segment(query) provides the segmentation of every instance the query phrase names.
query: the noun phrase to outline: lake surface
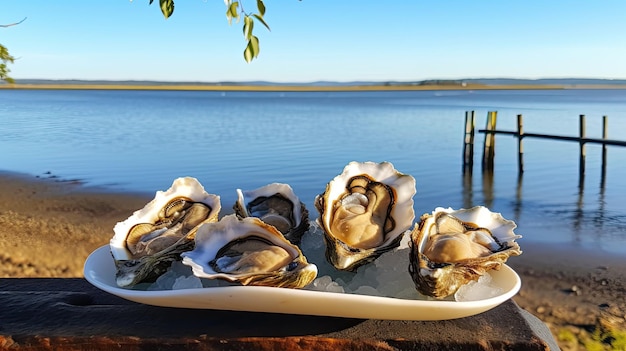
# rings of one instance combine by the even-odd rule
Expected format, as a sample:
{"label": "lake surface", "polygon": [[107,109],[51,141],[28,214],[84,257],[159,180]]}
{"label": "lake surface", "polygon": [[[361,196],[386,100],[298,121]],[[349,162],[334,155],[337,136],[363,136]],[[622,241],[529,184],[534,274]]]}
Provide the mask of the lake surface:
{"label": "lake surface", "polygon": [[487,111],[498,111],[498,129],[515,130],[517,114],[524,114],[524,132],[578,136],[580,114],[587,115],[587,136],[600,138],[602,134],[602,115],[609,116],[609,135],[611,139],[626,140],[626,90],[438,91],[336,92],[269,92],[0,90],[0,169],[48,177],[83,180],[87,185],[102,186],[115,190],[152,193],[167,189],[175,178],[185,176],[197,177],[209,192],[221,195],[223,208],[232,208],[238,188],[249,190],[274,182],[289,183],[309,209],[312,219],[318,217],[312,201],[349,161],[391,161],[399,171],[413,175],[417,183],[415,207],[417,217],[439,206],[457,208],[483,204],[517,222],[522,241],[572,244],[626,255],[626,147],[609,147],[605,178],[601,177],[601,145],[587,145],[586,175],[581,183],[578,174],[578,143],[527,138],[524,142],[525,172],[521,179],[517,173],[517,140],[510,136],[496,136],[495,170],[492,176],[483,176],[480,165],[484,134],[477,134],[474,171],[470,177],[462,173],[462,157],[465,111],[475,110],[478,128],[484,128]]}

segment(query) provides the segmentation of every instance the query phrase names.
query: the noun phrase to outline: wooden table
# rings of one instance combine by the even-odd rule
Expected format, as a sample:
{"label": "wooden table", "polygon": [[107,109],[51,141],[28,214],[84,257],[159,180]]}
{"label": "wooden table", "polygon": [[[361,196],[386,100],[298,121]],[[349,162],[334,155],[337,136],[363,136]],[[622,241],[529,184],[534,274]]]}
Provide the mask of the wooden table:
{"label": "wooden table", "polygon": [[146,349],[171,350],[246,350],[250,349],[269,350],[543,350],[558,350],[548,328],[543,323],[510,300],[491,310],[475,316],[445,321],[413,321],[373,320],[212,310],[180,309],[149,306],[127,301],[97,289],[83,279],[37,278],[0,278],[0,350],[129,350]]}

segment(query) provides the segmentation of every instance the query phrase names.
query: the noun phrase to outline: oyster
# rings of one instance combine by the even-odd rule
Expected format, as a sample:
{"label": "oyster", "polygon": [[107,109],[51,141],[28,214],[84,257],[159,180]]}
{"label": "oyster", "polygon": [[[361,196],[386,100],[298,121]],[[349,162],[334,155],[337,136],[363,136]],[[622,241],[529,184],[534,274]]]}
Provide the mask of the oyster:
{"label": "oyster", "polygon": [[495,213],[483,206],[476,206],[469,209],[458,210],[438,208],[430,214],[423,214],[411,234],[409,271],[418,291],[424,295],[441,298],[454,294],[462,285],[477,279],[491,269],[498,269],[511,256],[522,254],[519,245],[515,240],[522,237],[513,232],[517,225],[512,221],[504,219],[500,213]]}
{"label": "oyster", "polygon": [[295,194],[292,188],[288,184],[278,183],[272,183],[254,190],[248,191],[243,191],[237,188],[238,199],[233,208],[238,217],[242,218],[247,217],[258,217],[266,223],[274,226],[292,243],[296,245],[300,243],[302,235],[308,230],[309,226],[308,211],[305,206]]}
{"label": "oyster", "polygon": [[342,173],[328,183],[324,192],[315,197],[315,206],[320,214],[316,221],[324,232],[326,247],[326,258],[336,269],[353,271],[361,265],[372,261],[385,252],[393,249],[399,245],[405,231],[409,230],[414,221],[413,197],[416,192],[415,180],[412,176],[399,173],[390,162],[377,163],[371,162],[350,162],[344,169]]}
{"label": "oyster", "polygon": [[197,179],[189,177],[176,179],[167,191],[158,191],[153,199],[143,208],[134,212],[129,218],[116,224],[114,228],[114,236],[110,241],[110,248],[117,268],[116,283],[121,287],[131,287],[139,282],[152,281],[165,272],[174,260],[180,260],[180,253],[192,249],[194,244],[193,240],[196,228],[200,223],[217,221],[221,205],[219,196],[207,193]]}
{"label": "oyster", "polygon": [[195,238],[195,249],[182,254],[184,264],[191,266],[195,276],[200,278],[221,279],[239,283],[243,285],[250,285],[295,288],[302,288],[314,280],[317,275],[317,266],[308,262],[298,247],[290,243],[274,226],[270,225],[255,217],[247,217],[239,220],[236,215],[232,214],[223,217],[219,222],[202,224],[198,229]]}

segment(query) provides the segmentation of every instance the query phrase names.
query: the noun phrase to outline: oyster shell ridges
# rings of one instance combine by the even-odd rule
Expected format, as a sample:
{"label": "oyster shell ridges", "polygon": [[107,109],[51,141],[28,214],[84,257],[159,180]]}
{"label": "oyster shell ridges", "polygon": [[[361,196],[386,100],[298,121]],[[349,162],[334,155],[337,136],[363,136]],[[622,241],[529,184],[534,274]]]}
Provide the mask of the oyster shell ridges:
{"label": "oyster shell ridges", "polygon": [[[521,255],[522,251],[515,240],[522,237],[513,232],[517,225],[512,221],[504,219],[500,213],[495,213],[483,206],[476,206],[469,209],[462,209],[458,210],[438,208],[430,214],[423,214],[411,233],[409,256],[409,271],[417,289],[421,294],[438,298],[444,298],[455,293],[462,285],[475,280],[490,270],[499,268],[511,256]],[[429,258],[424,252],[430,236],[438,233],[436,221],[442,215],[451,216],[464,224],[467,231],[480,230],[481,234],[488,233],[493,236],[493,242],[481,244],[490,246],[488,255],[474,257],[467,257],[451,262],[443,262]]]}
{"label": "oyster shell ridges", "polygon": [[[413,197],[416,193],[415,180],[412,176],[398,172],[390,162],[360,162],[352,161],[344,168],[343,172],[328,183],[324,192],[315,198],[315,206],[319,213],[317,223],[323,229],[326,246],[326,258],[336,269],[353,271],[360,266],[372,261],[385,252],[393,249],[399,245],[403,235],[411,228],[415,216],[413,208]],[[364,231],[371,230],[375,222],[378,227],[376,235],[364,235]],[[357,236],[368,237],[362,244],[358,242]],[[348,239],[353,234],[354,240]]]}
{"label": "oyster shell ridges", "polygon": [[[200,278],[221,279],[248,285],[294,288],[301,288],[312,282],[317,275],[317,268],[314,264],[308,263],[302,252],[297,246],[292,244],[273,226],[269,225],[255,217],[247,217],[239,220],[236,215],[232,214],[223,217],[220,221],[201,225],[196,232],[195,247],[192,251],[182,253],[183,263],[191,267],[195,275]],[[279,261],[271,263],[276,257]]]}
{"label": "oyster shell ridges", "polygon": [[237,189],[238,198],[233,208],[239,218],[252,217],[257,217],[269,224],[274,225],[292,244],[299,245],[304,234],[309,228],[309,214],[304,203],[301,202],[289,184],[281,183],[272,183],[253,190],[244,191]]}
{"label": "oyster shell ridges", "polygon": [[116,224],[114,228],[114,235],[109,244],[117,269],[116,282],[120,287],[129,287],[143,281],[152,281],[165,272],[172,262],[180,259],[180,253],[193,249],[193,237],[198,226],[205,222],[217,221],[221,206],[219,196],[207,193],[197,179],[190,177],[176,178],[168,191],[158,191],[153,199],[141,209],[134,212],[129,218]]}

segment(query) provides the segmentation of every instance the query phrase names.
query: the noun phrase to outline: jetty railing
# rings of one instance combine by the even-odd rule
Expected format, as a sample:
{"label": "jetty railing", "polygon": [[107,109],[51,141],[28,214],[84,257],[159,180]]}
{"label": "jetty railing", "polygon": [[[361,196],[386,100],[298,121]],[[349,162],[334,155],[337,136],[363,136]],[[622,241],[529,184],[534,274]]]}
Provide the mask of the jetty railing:
{"label": "jetty railing", "polygon": [[[517,131],[496,130],[497,111],[489,111],[487,115],[487,120],[485,129],[479,129],[478,132],[485,134],[483,149],[482,167],[483,171],[493,171],[495,154],[495,136],[498,134],[511,135],[517,138],[518,144],[518,172],[520,176],[524,173],[523,144],[524,138],[534,138],[547,139],[578,142],[580,146],[579,150],[579,173],[581,182],[585,174],[586,144],[602,144],[602,179],[605,178],[607,158],[607,146],[626,146],[626,141],[608,139],[608,116],[603,116],[602,138],[590,138],[586,136],[586,118],[584,114],[579,115],[579,136],[567,136],[525,132],[523,126],[523,115],[517,114]],[[466,111],[465,118],[465,133],[463,153],[463,169],[464,173],[471,173],[473,168],[475,129],[475,111]]]}

